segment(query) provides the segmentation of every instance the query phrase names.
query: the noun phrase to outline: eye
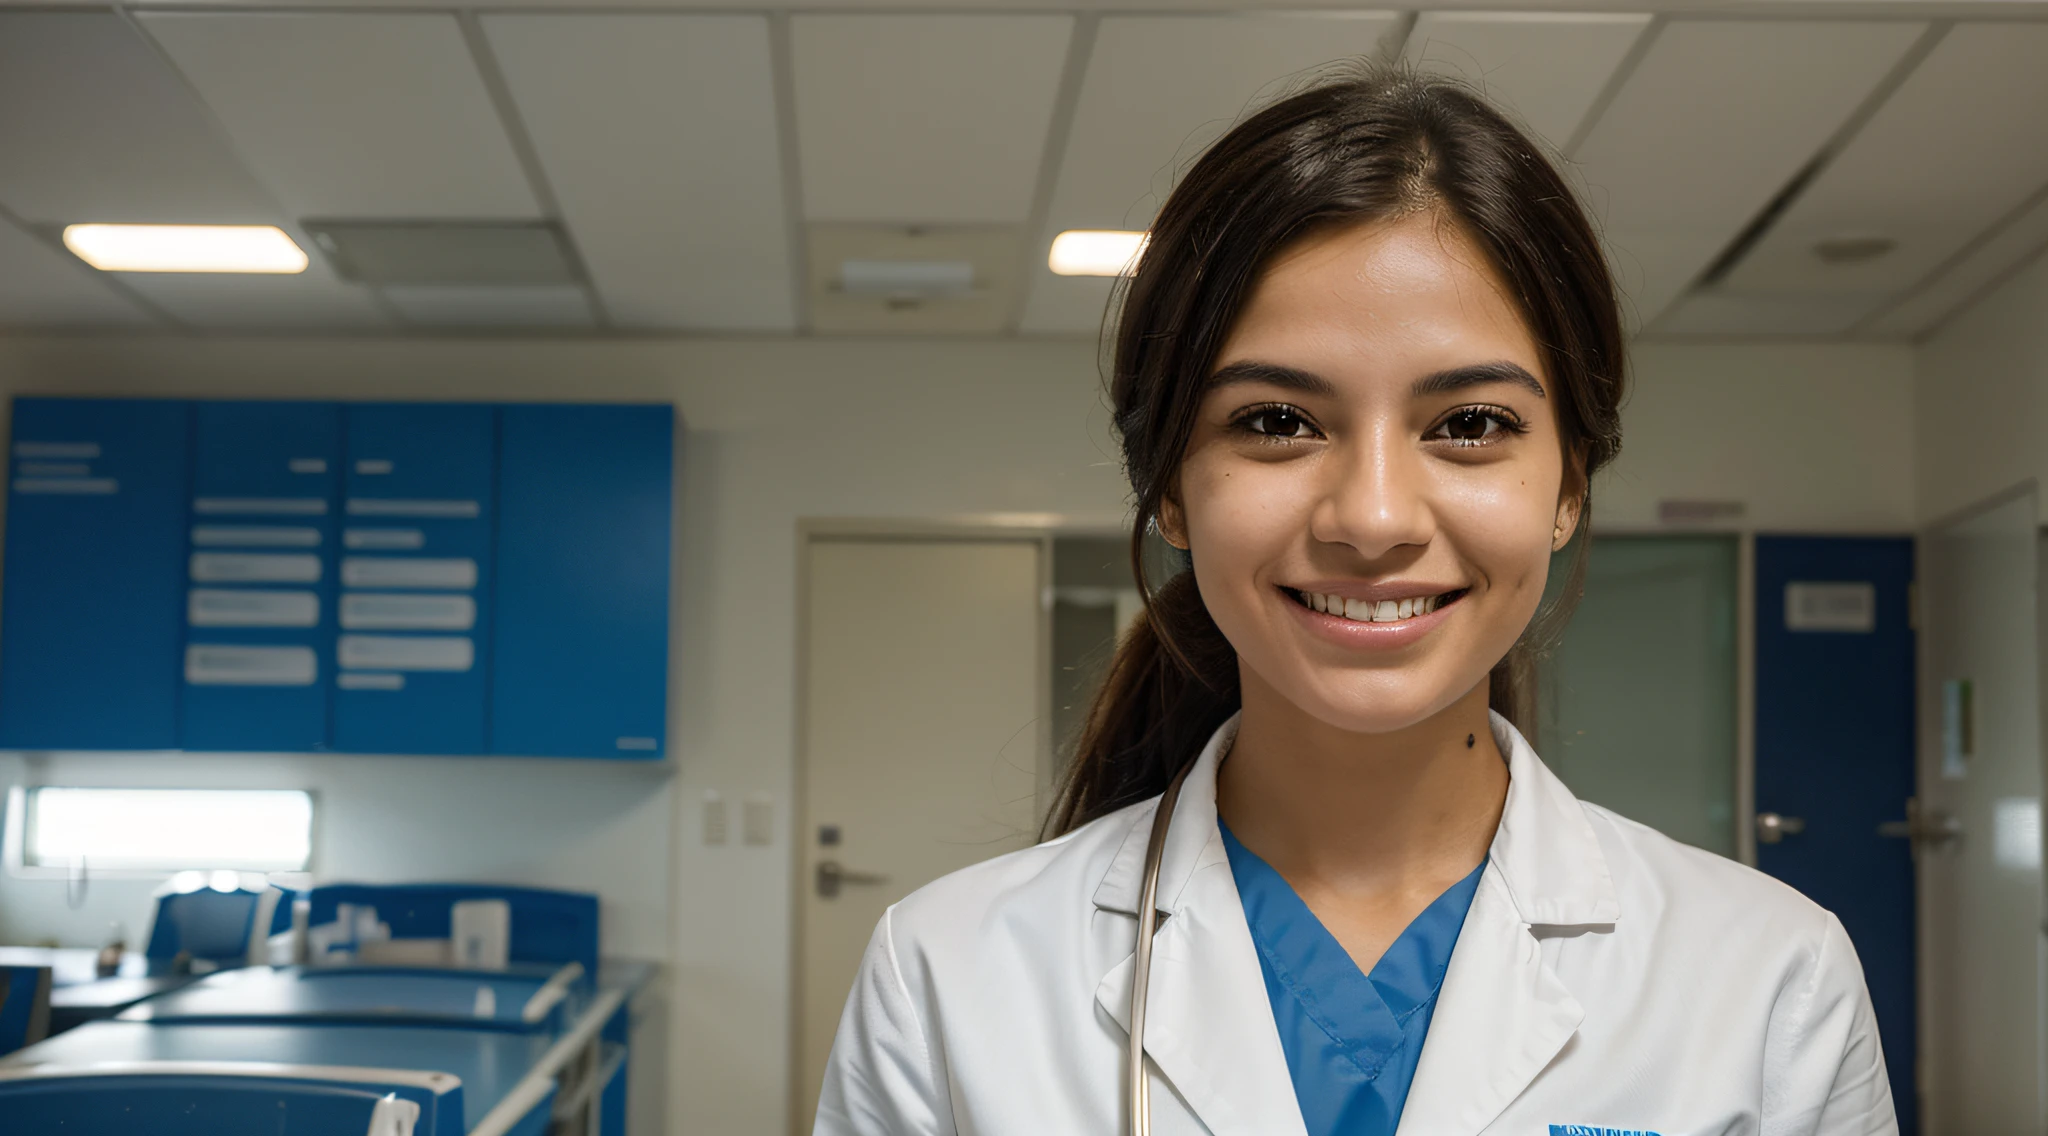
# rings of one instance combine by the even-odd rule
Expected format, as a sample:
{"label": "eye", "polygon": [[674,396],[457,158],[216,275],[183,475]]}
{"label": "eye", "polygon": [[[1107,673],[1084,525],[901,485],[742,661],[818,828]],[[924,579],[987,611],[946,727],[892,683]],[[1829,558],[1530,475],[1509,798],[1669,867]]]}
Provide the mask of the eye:
{"label": "eye", "polygon": [[1526,427],[1510,412],[1496,407],[1473,406],[1461,408],[1448,415],[1426,436],[1430,439],[1447,441],[1460,446],[1486,445],[1502,440],[1506,435],[1523,433]]}
{"label": "eye", "polygon": [[1236,426],[1248,432],[1265,438],[1280,439],[1297,439],[1315,437],[1315,429],[1301,411],[1287,405],[1271,405],[1248,410],[1237,419]]}

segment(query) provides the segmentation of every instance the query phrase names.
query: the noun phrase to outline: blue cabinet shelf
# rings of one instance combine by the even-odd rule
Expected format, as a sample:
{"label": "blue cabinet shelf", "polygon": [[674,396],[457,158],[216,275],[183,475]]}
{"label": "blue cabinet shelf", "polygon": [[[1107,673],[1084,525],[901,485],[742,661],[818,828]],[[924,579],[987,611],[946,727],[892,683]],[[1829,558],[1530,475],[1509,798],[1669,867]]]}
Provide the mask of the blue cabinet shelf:
{"label": "blue cabinet shelf", "polygon": [[169,749],[658,758],[665,752],[673,409],[662,405],[481,405],[16,398],[0,620],[0,748],[88,750]]}

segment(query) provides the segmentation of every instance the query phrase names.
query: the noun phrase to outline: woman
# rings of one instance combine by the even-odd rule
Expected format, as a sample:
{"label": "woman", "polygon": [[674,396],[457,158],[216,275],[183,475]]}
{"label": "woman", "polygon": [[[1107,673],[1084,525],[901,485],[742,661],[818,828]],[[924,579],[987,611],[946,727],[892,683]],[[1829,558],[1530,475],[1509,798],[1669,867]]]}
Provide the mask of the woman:
{"label": "woman", "polygon": [[[1527,745],[1530,654],[1549,563],[1585,520],[1589,478],[1617,453],[1624,355],[1617,300],[1597,239],[1572,194],[1539,149],[1482,100],[1446,81],[1386,72],[1322,83],[1251,116],[1202,156],[1162,209],[1121,313],[1111,394],[1138,507],[1134,562],[1152,526],[1190,559],[1121,644],[1050,823],[1059,838],[940,879],[892,908],[879,925],[846,1010],[823,1088],[819,1133],[1111,1134],[1127,1130],[1125,1069],[1141,882],[1162,793],[1184,772],[1163,839],[1143,1050],[1153,1132],[1370,1136],[1895,1133],[1875,1024],[1853,949],[1836,919],[1776,881],[1574,799]],[[1586,542],[1562,593],[1576,596]]]}

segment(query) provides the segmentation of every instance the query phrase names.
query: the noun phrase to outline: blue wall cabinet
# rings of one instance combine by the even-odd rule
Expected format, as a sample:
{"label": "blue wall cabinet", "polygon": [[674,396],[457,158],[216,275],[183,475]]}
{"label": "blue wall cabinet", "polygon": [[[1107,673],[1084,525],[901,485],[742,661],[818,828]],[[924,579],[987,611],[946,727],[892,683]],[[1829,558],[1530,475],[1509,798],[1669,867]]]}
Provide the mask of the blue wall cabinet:
{"label": "blue wall cabinet", "polygon": [[335,689],[334,748],[349,752],[478,754],[485,751],[492,536],[497,410],[484,405],[351,405],[346,410],[348,451]]}
{"label": "blue wall cabinet", "polygon": [[670,515],[674,414],[669,406],[374,404],[17,398],[0,621],[0,748],[179,749],[653,758],[665,751]]}
{"label": "blue wall cabinet", "polygon": [[276,402],[198,402],[193,413],[190,547],[185,569],[182,748],[203,751],[245,750],[291,752],[326,748],[330,734],[328,698],[334,625],[335,553],[341,438],[341,410],[333,404]]}
{"label": "blue wall cabinet", "polygon": [[500,418],[498,568],[491,718],[492,753],[653,758],[665,748],[673,410],[666,406],[523,405],[503,407]]}
{"label": "blue wall cabinet", "polygon": [[187,462],[192,406],[186,402],[19,398],[13,404],[4,591],[0,609],[0,746],[16,749],[170,749],[178,744],[178,680],[185,594]]}

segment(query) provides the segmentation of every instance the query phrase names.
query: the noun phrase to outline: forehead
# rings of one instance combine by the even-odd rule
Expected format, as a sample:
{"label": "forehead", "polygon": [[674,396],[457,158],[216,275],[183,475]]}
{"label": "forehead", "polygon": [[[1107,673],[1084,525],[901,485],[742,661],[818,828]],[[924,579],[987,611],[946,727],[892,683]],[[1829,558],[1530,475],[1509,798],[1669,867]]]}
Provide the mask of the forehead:
{"label": "forehead", "polygon": [[1337,380],[1382,377],[1400,379],[1484,360],[1512,360],[1548,384],[1536,344],[1506,288],[1475,244],[1437,212],[1424,211],[1393,221],[1361,224],[1314,235],[1281,252],[1264,270],[1216,361],[1217,367],[1248,360],[1291,365]]}

